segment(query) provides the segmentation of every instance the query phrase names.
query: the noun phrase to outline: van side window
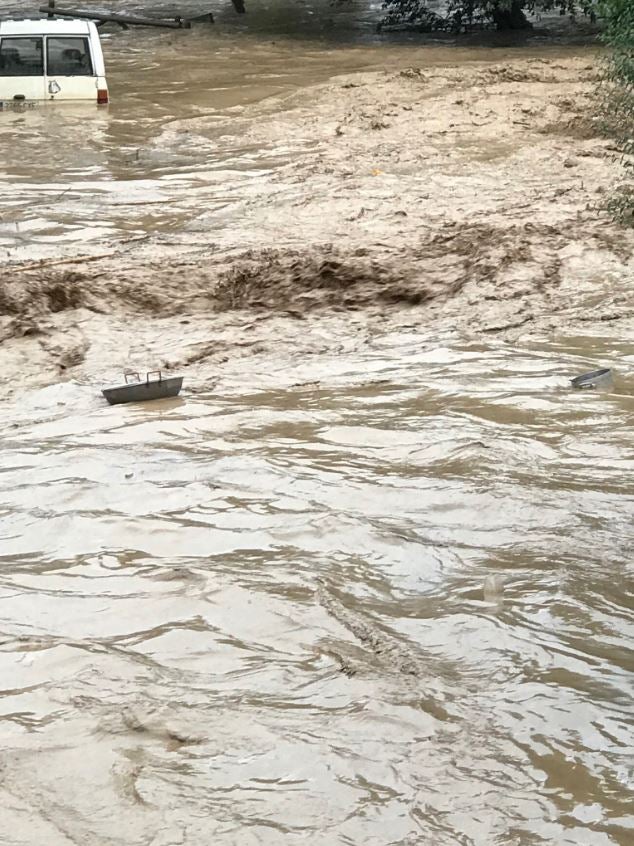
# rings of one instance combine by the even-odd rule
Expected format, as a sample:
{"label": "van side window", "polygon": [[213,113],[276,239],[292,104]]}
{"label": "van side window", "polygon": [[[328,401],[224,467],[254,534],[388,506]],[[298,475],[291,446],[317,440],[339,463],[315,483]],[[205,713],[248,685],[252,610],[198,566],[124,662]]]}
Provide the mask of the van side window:
{"label": "van side window", "polygon": [[79,37],[47,37],[47,76],[94,76],[88,39]]}
{"label": "van side window", "polygon": [[4,37],[0,42],[0,76],[22,77],[27,76],[43,76],[44,72],[43,65],[43,46],[41,37]]}

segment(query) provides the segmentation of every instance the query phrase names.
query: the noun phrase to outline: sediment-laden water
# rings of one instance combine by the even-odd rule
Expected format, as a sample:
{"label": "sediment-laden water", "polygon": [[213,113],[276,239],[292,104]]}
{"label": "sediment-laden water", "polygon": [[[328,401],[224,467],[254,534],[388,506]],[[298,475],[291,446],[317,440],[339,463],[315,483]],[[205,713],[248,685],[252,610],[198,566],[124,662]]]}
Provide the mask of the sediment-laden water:
{"label": "sediment-laden water", "polygon": [[[297,11],[313,40],[288,38],[262,8],[244,24],[180,33],[110,33],[104,40],[113,102],[106,112],[66,106],[0,115],[0,238],[7,257],[0,282],[4,401],[0,414],[0,843],[10,846],[279,846],[494,846],[628,846],[632,837],[633,459],[634,390],[627,238],[587,206],[613,165],[601,142],[586,135],[571,141],[556,128],[592,67],[592,55],[544,54],[528,64],[516,52],[375,43],[368,22],[358,42],[328,41],[306,6]],[[109,408],[99,394],[102,383],[128,367],[164,367],[186,374],[178,400]],[[603,391],[574,392],[568,378],[601,365],[614,367],[614,383]],[[18,266],[42,258],[70,265]],[[78,253],[102,259],[73,264]]]}

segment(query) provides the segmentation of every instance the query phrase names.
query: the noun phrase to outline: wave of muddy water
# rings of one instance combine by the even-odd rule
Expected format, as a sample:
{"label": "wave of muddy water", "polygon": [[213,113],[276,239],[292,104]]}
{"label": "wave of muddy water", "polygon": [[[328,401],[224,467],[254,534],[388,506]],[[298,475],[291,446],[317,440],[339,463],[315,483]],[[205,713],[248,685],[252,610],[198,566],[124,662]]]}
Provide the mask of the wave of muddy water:
{"label": "wave of muddy water", "polygon": [[[595,204],[616,176],[609,149],[581,118],[592,71],[592,54],[449,51],[444,47],[334,45],[272,37],[274,45],[220,26],[217,32],[119,34],[106,40],[114,105],[96,116],[65,108],[0,117],[3,180],[0,315],[2,381],[0,498],[0,842],[12,846],[204,846],[208,844],[366,844],[373,846],[629,846],[632,836],[632,551],[634,547],[631,237],[599,215]],[[178,400],[109,408],[98,390],[121,370],[153,366],[184,372],[186,387]],[[615,367],[615,383],[605,392],[572,392],[567,377],[601,365]]]}

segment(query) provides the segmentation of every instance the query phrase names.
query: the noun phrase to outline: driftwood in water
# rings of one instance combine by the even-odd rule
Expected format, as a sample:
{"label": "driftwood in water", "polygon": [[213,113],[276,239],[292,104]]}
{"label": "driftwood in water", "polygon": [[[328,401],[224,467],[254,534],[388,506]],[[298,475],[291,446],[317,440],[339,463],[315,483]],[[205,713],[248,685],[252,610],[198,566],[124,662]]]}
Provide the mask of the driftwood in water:
{"label": "driftwood in water", "polygon": [[[49,0],[48,5],[40,7],[39,12],[47,14],[49,18],[58,17],[87,19],[96,21],[100,24],[109,23],[115,23],[125,28],[131,25],[178,29],[191,27],[191,21],[180,17],[170,20],[164,20],[134,16],[122,15],[111,13],[101,13],[67,8],[63,9],[57,8],[54,0]],[[213,15],[209,14],[198,18],[213,22]]]}

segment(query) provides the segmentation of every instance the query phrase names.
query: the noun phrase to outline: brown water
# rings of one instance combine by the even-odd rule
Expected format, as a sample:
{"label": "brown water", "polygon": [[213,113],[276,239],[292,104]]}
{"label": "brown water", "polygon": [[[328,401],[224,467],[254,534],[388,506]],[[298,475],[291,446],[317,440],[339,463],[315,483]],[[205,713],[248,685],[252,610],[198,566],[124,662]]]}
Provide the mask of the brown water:
{"label": "brown water", "polygon": [[236,363],[221,385],[157,405],[104,409],[93,386],[68,383],[34,392],[6,412],[2,467],[2,828],[10,844],[352,843],[391,844],[629,844],[631,832],[632,515],[632,380],[621,375],[610,393],[571,393],[565,377],[599,359],[633,366],[631,347],[609,332],[513,347],[425,336],[406,329],[336,354]]}
{"label": "brown water", "polygon": [[[104,28],[102,38],[111,96],[110,107],[98,110],[92,105],[55,103],[0,115],[0,255],[12,261],[81,253],[101,253],[111,245],[142,240],[150,235],[167,243],[182,241],[182,232],[193,226],[203,210],[213,217],[214,235],[244,222],[245,200],[266,190],[271,174],[306,150],[306,145],[290,137],[286,143],[256,136],[243,139],[231,129],[247,107],[260,102],[264,114],[283,108],[283,99],[302,88],[354,70],[398,67],[409,61],[430,66],[452,63],[467,64],[496,57],[501,61],[524,55],[521,48],[496,49],[454,46],[441,40],[424,44],[397,34],[378,36],[374,30],[381,13],[377,5],[316,3],[256,4],[243,19],[226,3],[215,9],[217,25],[200,24],[186,31]],[[177,11],[194,14],[210,10],[203,0],[189,0],[179,4],[118,3],[117,10],[169,16]],[[8,2],[4,15],[25,15],[31,10]],[[563,48],[549,46],[544,55],[558,55]],[[103,4],[87,2],[83,6],[103,8]]]}
{"label": "brown water", "polygon": [[[68,370],[62,383],[16,393],[3,406],[0,478],[0,843],[9,846],[186,846],[272,844],[335,846],[630,846],[633,835],[632,635],[634,355],[623,321],[588,321],[508,342],[493,334],[476,337],[456,318],[425,325],[422,311],[369,319],[362,309],[299,323],[294,344],[285,323],[260,317],[252,354],[191,366],[180,400],[109,409],[98,394],[104,374],[150,349],[183,360],[183,339],[210,347],[229,336],[247,348],[255,326],[240,313],[232,319],[194,312],[160,320],[147,313],[109,325],[107,313],[54,314],[72,347],[76,332],[92,338],[83,369]],[[2,242],[12,259],[98,251],[126,239],[186,245],[201,208],[216,202],[234,227],[254,185],[265,186],[279,162],[292,160],[295,149],[249,138],[230,147],[220,124],[250,101],[287,93],[336,73],[399,61],[410,47],[345,46],[287,39],[271,44],[235,30],[113,35],[105,40],[114,104],[85,122],[85,110],[71,106],[0,117]],[[582,304],[564,283],[575,316],[624,307],[618,266],[609,273],[599,251],[576,253],[564,243],[570,274],[586,286]],[[573,392],[567,377],[601,365],[615,367],[615,382],[607,391]],[[12,350],[29,378],[38,367],[34,344],[51,345],[49,331],[12,341]],[[198,115],[204,128],[188,141],[181,130]],[[452,61],[482,59],[481,52],[455,52]],[[106,273],[94,264],[97,296]],[[447,62],[446,47],[428,57]]]}
{"label": "brown water", "polygon": [[[217,141],[228,121],[244,106],[344,72],[377,63],[377,56],[367,44],[371,29],[345,26],[349,13],[323,8],[316,23],[314,10],[302,4],[251,9],[247,25],[223,4],[217,11],[217,26],[201,24],[184,31],[107,28],[102,35],[112,103],[98,112],[92,105],[57,104],[0,115],[0,247],[9,259],[32,258],[76,251],[99,252],[107,242],[160,233],[168,237],[195,217],[201,206],[221,209],[241,202],[252,184],[265,180],[275,166],[288,161],[294,149],[229,140]],[[324,16],[342,18],[344,45],[323,38]],[[157,15],[174,13],[170,4],[156,4],[153,9],[129,2],[117,8]],[[204,133],[181,130],[177,122],[196,117],[208,117]],[[208,3],[190,2],[177,5],[180,11],[198,13],[210,9]],[[296,26],[312,40],[298,38]]]}

